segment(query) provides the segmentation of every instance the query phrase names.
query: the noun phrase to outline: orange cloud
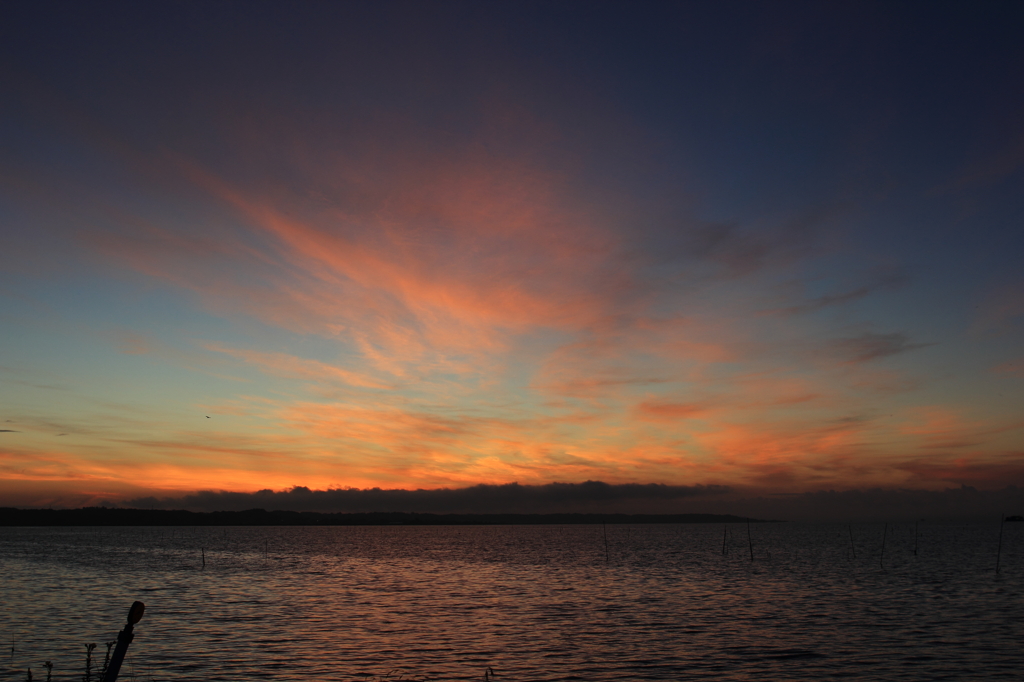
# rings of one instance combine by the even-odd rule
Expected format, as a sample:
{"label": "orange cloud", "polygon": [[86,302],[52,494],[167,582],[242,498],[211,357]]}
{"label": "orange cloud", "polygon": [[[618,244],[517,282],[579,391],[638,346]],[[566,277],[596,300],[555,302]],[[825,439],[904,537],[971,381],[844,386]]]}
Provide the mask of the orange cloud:
{"label": "orange cloud", "polygon": [[933,406],[913,409],[910,421],[902,426],[901,431],[918,437],[918,448],[936,450],[954,450],[968,448],[979,448],[997,443],[1000,437],[1020,431],[1024,426],[1024,418],[1009,422],[989,420],[968,420],[958,412],[949,408]]}
{"label": "orange cloud", "polygon": [[[1011,427],[994,419],[991,432],[937,420],[923,423],[899,401],[921,382],[907,371],[871,367],[922,347],[910,334],[854,325],[834,329],[795,314],[840,306],[889,285],[882,281],[811,299],[797,286],[802,309],[786,306],[789,288],[771,289],[773,268],[791,268],[814,246],[807,215],[764,232],[737,225],[680,224],[671,254],[640,252],[592,199],[576,194],[571,174],[539,153],[469,143],[437,150],[396,144],[372,151],[347,140],[334,152],[305,157],[296,150],[281,150],[288,162],[256,182],[197,161],[173,159],[200,217],[192,227],[107,206],[107,218],[119,227],[87,239],[113,263],[190,292],[217,315],[276,328],[273,333],[200,345],[205,365],[136,332],[114,335],[122,352],[158,356],[209,374],[216,364],[253,368],[275,380],[262,383],[247,372],[246,393],[204,399],[203,412],[238,418],[220,431],[196,431],[176,426],[91,433],[88,446],[60,461],[77,475],[103,475],[111,451],[125,447],[141,454],[134,475],[155,485],[183,486],[190,477],[212,487],[367,485],[442,485],[487,482],[582,480],[770,485],[791,490],[830,482],[892,483],[910,475],[892,465],[919,448],[990,448]],[[768,299],[787,315],[759,315]]]}
{"label": "orange cloud", "polygon": [[982,456],[919,460],[897,463],[895,467],[912,475],[915,480],[924,483],[945,482],[960,485],[979,485],[985,488],[995,488],[1010,485],[1019,487],[1024,486],[1024,453],[1017,452],[994,456]]}
{"label": "orange cloud", "polygon": [[1021,357],[1014,360],[1003,363],[992,368],[993,372],[1000,375],[1020,378],[1024,378],[1024,357]]}
{"label": "orange cloud", "polygon": [[301,218],[286,216],[269,204],[248,198],[208,173],[190,165],[192,179],[240,212],[252,226],[278,239],[282,257],[316,283],[344,295],[346,305],[389,311],[388,317],[407,313],[421,324],[424,335],[435,344],[461,346],[498,343],[491,328],[519,331],[533,326],[578,327],[599,318],[605,310],[597,291],[579,287],[580,282],[594,279],[614,249],[615,242],[590,215],[560,205],[556,197],[558,178],[477,153],[408,177],[411,169],[390,169],[392,185],[379,200],[387,209],[370,212],[327,210]]}
{"label": "orange cloud", "polygon": [[663,422],[667,421],[674,422],[679,420],[692,418],[707,411],[707,407],[691,403],[675,403],[650,400],[640,403],[636,408],[640,419]]}
{"label": "orange cloud", "polygon": [[384,383],[362,373],[355,372],[333,365],[313,360],[305,359],[282,353],[270,353],[248,350],[229,348],[215,344],[206,344],[205,347],[209,350],[227,354],[259,367],[266,372],[275,375],[313,381],[337,381],[359,387],[383,389],[394,388],[392,384]]}

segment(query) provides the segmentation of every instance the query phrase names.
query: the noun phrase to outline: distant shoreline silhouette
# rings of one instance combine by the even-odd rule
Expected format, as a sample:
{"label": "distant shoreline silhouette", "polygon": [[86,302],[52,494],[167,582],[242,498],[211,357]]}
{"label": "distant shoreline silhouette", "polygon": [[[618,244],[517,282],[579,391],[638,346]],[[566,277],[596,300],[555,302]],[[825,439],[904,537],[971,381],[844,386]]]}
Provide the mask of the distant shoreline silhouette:
{"label": "distant shoreline silhouette", "polygon": [[[710,514],[643,514],[559,513],[537,514],[494,513],[480,514],[445,514],[400,512],[332,513],[253,509],[244,511],[196,512],[184,510],[156,510],[91,507],[78,509],[34,509],[0,508],[0,526],[336,526],[395,525],[514,525],[577,524],[747,523],[748,518],[732,515]],[[751,522],[767,522],[759,519],[750,519]]]}

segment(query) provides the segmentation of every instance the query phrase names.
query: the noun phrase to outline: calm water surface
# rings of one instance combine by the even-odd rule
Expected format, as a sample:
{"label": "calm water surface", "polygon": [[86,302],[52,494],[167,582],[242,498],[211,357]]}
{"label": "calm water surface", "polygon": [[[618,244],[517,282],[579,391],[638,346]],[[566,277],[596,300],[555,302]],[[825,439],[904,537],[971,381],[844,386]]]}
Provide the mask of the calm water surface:
{"label": "calm water surface", "polygon": [[1024,679],[1024,524],[1005,524],[1000,575],[995,573],[999,526],[921,524],[914,554],[914,525],[889,526],[883,558],[881,525],[853,525],[853,548],[846,525],[755,524],[751,528],[753,562],[745,525],[729,526],[724,556],[721,524],[608,526],[606,543],[601,526],[162,528],[0,528],[1,679],[23,680],[30,666],[37,681],[45,679],[43,660],[54,662],[53,680],[82,680],[86,642],[95,642],[102,662],[105,641],[114,640],[133,599],[147,604],[121,679],[155,680],[363,680],[385,676],[437,680],[481,680],[488,665],[501,680],[751,680],[851,678],[877,680]]}

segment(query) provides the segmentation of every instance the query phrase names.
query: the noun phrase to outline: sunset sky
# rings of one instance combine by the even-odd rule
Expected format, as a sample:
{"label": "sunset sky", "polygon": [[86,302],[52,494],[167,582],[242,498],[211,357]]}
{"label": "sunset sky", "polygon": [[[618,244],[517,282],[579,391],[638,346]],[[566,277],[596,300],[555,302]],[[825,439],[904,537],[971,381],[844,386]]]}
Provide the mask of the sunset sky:
{"label": "sunset sky", "polygon": [[679,3],[5,3],[0,11],[0,506],[64,506],[184,496],[199,491],[460,488],[479,484],[626,483],[708,486],[758,495],[857,490],[1024,486],[1024,3]]}

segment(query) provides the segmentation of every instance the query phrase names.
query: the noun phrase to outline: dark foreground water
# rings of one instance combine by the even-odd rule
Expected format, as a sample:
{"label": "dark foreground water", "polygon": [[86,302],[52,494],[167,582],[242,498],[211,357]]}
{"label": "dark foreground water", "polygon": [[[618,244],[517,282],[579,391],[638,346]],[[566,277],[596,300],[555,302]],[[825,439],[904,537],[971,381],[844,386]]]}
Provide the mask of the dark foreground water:
{"label": "dark foreground water", "polygon": [[0,528],[0,677],[23,681],[30,666],[37,681],[45,679],[44,659],[54,662],[53,680],[82,680],[86,642],[97,642],[96,656],[102,663],[105,641],[114,640],[133,599],[147,604],[122,680],[363,680],[380,677],[441,680],[482,679],[489,665],[497,680],[756,680],[849,678],[871,680],[1024,679],[1024,524],[1005,524],[1000,575],[995,573],[999,525],[921,525],[914,555],[914,525],[890,525],[882,558],[882,525],[853,525],[854,548],[846,525],[753,524],[753,562],[745,525],[731,525],[724,557],[722,525],[608,526],[606,543],[601,526],[162,528]]}

